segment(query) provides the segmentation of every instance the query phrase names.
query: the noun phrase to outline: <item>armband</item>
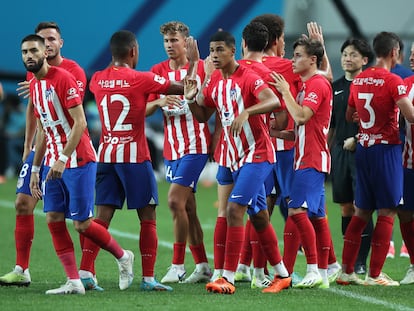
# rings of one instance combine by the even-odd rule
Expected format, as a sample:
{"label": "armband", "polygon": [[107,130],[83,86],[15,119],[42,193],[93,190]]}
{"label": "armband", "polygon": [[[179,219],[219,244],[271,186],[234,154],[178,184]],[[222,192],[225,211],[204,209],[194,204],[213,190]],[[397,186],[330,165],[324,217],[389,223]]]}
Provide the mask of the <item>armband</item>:
{"label": "armband", "polygon": [[68,156],[67,156],[62,153],[59,155],[59,156],[58,160],[64,163],[65,165],[68,160]]}
{"label": "armband", "polygon": [[40,166],[38,166],[32,165],[31,172],[34,173],[39,173],[40,171]]}

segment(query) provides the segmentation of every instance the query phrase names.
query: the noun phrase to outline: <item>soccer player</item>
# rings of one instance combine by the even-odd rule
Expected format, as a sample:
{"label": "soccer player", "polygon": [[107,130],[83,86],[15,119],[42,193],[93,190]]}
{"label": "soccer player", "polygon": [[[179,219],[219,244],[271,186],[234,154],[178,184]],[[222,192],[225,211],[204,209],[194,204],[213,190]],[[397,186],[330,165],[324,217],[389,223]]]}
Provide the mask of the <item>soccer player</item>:
{"label": "soccer player", "polygon": [[[284,36],[284,22],[282,18],[274,14],[264,14],[256,17],[251,21],[261,22],[268,28],[270,37],[267,45],[265,49],[265,54],[263,58],[263,64],[273,71],[282,74],[289,83],[292,94],[295,98],[301,84],[300,76],[292,71],[292,61],[283,57],[285,45]],[[276,137],[272,137],[272,142],[276,151],[276,161],[274,167],[273,174],[269,176],[268,181],[273,187],[278,185],[280,192],[280,210],[286,221],[287,216],[287,202],[289,198],[290,188],[293,173],[294,151],[294,141]],[[272,195],[268,190],[268,204],[269,212],[273,207],[276,200],[276,195]],[[294,131],[294,121],[288,113],[288,124],[285,131]]]}
{"label": "soccer player", "polygon": [[[157,96],[150,96],[147,108],[147,115],[154,113],[158,108],[162,108],[164,124],[164,147],[163,151],[166,179],[170,184],[168,195],[168,204],[172,214],[175,239],[172,262],[166,275],[161,279],[161,283],[173,283],[180,282],[191,283],[206,282],[210,280],[211,274],[203,240],[203,231],[197,215],[195,194],[199,177],[208,159],[210,143],[210,132],[207,124],[198,122],[193,116],[182,96],[161,94]],[[172,21],[161,25],[160,30],[163,37],[164,47],[169,59],[153,66],[150,70],[160,76],[173,81],[181,81],[188,74],[189,64],[186,53],[186,40],[189,35],[189,28],[183,22]],[[185,278],[186,272],[184,264],[187,239],[196,265],[195,269],[189,277]],[[199,62],[196,71],[196,78],[200,86],[205,78],[203,62]]]}
{"label": "soccer player", "polygon": [[[58,67],[51,66],[45,61],[48,54],[44,39],[38,35],[29,35],[22,39],[21,49],[23,62],[27,70],[35,75],[30,84],[30,94],[34,107],[34,113],[37,119],[37,127],[35,153],[31,170],[30,187],[33,198],[38,199],[43,197],[47,223],[56,253],[64,268],[67,278],[67,282],[59,288],[48,290],[45,294],[85,294],[85,289],[80,279],[77,267],[73,243],[66,225],[65,218],[71,218],[75,228],[79,233],[90,239],[109,252],[117,259],[119,270],[119,289],[126,289],[131,285],[133,278],[133,268],[134,254],[121,248],[104,227],[92,221],[94,192],[93,187],[96,176],[96,155],[89,137],[81,99],[75,78],[67,71]],[[44,164],[42,180],[40,176],[40,166],[44,157]]]}
{"label": "soccer player", "polygon": [[[275,161],[274,152],[262,114],[272,111],[280,106],[280,101],[263,79],[254,72],[240,65],[234,58],[235,50],[235,39],[230,33],[223,31],[217,31],[210,39],[210,57],[216,69],[213,73],[211,79],[197,95],[197,81],[185,79],[185,97],[197,119],[206,122],[215,110],[220,118],[223,134],[222,148],[225,148],[220,165],[231,168],[234,185],[228,201],[227,212],[227,230],[223,276],[205,286],[207,291],[224,294],[231,294],[235,293],[234,278],[244,234],[243,216],[247,211],[267,258],[277,258],[273,266],[277,274],[273,282],[272,286],[263,290],[276,293],[290,286],[291,280],[281,258],[277,250],[277,241],[275,232],[270,224],[266,203],[264,189],[264,180],[270,172],[272,165]],[[196,43],[192,38],[187,42],[188,46]],[[254,179],[255,183],[250,182]]]}
{"label": "soccer player", "polygon": [[[7,285],[26,286],[30,285],[31,279],[29,271],[29,262],[32,243],[34,236],[34,218],[33,213],[38,200],[32,196],[29,187],[31,171],[34,153],[33,144],[36,128],[36,119],[34,115],[34,107],[30,96],[26,113],[26,125],[24,149],[22,158],[24,163],[19,174],[17,183],[15,207],[16,211],[15,243],[16,251],[16,261],[15,268],[10,272],[0,277],[0,285]],[[74,61],[62,56],[61,51],[63,44],[60,27],[54,22],[40,22],[35,29],[35,33],[44,38],[48,54],[46,59],[49,64],[53,66],[58,66],[68,71],[75,77],[79,91],[79,95],[83,100],[87,81],[85,73],[81,67]],[[22,96],[28,96],[30,81],[35,77],[31,71],[27,73],[26,81],[20,82],[18,90]]]}
{"label": "soccer player", "polygon": [[[373,58],[373,53],[369,44],[365,39],[348,39],[341,45],[341,64],[344,71],[344,76],[332,83],[333,90],[334,94],[332,115],[330,129],[328,136],[332,159],[332,169],[331,173],[332,181],[332,191],[333,201],[340,205],[342,220],[342,234],[344,235],[347,227],[355,210],[354,206],[355,180],[356,177],[354,152],[356,145],[356,135],[358,131],[358,124],[346,121],[345,116],[349,95],[349,89],[353,79],[363,70],[363,66],[367,65]],[[373,225],[371,218],[362,235],[362,241],[355,268],[357,274],[366,274],[366,262],[370,248]]]}
{"label": "soccer player", "polygon": [[[154,277],[154,269],[156,258],[158,240],[156,230],[156,213],[155,208],[158,203],[158,195],[156,181],[152,166],[145,133],[145,111],[149,93],[178,94],[183,92],[183,83],[173,82],[151,72],[139,72],[134,69],[138,61],[138,43],[134,34],[130,31],[122,30],[113,34],[110,41],[110,47],[112,55],[112,64],[104,70],[96,72],[92,77],[90,83],[90,90],[94,94],[98,108],[102,127],[102,131],[98,153],[98,164],[96,186],[96,197],[97,213],[96,222],[108,228],[116,209],[121,209],[126,198],[128,209],[136,210],[141,225],[139,246],[141,255],[142,267],[142,282],[140,288],[145,291],[172,291],[171,287],[159,283]],[[84,247],[91,250],[90,254],[97,254],[97,247],[87,241]],[[88,271],[89,260],[85,260],[85,265],[81,266],[81,270]],[[137,180],[141,181],[137,188]]]}
{"label": "soccer player", "polygon": [[[410,259],[410,266],[406,273],[405,277],[400,282],[401,285],[414,284],[414,225],[413,221],[414,211],[414,194],[412,190],[414,183],[413,150],[413,141],[414,125],[406,120],[405,131],[405,139],[403,153],[404,179],[403,196],[404,194],[404,205],[400,206],[398,213],[401,233]],[[404,80],[408,88],[407,91],[410,100],[414,103],[414,76],[410,76]],[[414,42],[411,47],[410,62],[411,69],[414,70]]]}
{"label": "soccer player", "polygon": [[[280,211],[286,221],[287,215],[287,202],[289,197],[291,181],[293,174],[294,146],[294,140],[272,137],[270,137],[276,152],[276,160],[271,173],[266,180],[265,185],[268,209],[271,216],[278,195],[280,198]],[[284,38],[284,21],[280,16],[273,14],[264,14],[255,17],[251,22],[259,22],[266,26],[269,32],[269,38],[262,61],[264,65],[270,69],[283,75],[290,84],[290,89],[295,95],[301,83],[299,75],[293,73],[291,60],[283,58],[285,45]],[[248,246],[245,239],[243,250],[240,257],[240,261],[236,275],[236,280],[241,279],[248,278],[250,271],[250,257],[246,252]],[[288,113],[288,120],[287,127],[282,131],[278,131],[278,133],[286,133],[293,132],[294,124],[292,117]],[[270,122],[269,127],[274,121],[274,115],[270,114]],[[292,283],[296,282],[295,275],[292,275]],[[251,231],[248,227],[250,223],[246,223],[246,231]],[[288,271],[293,271],[293,267],[287,267]],[[298,249],[294,249],[295,255]],[[284,260],[285,264],[290,261]],[[285,245],[286,250],[289,245]],[[285,250],[284,255],[288,253]],[[247,243],[251,243],[248,239]]]}
{"label": "soccer player", "polygon": [[400,48],[400,52],[398,60],[394,67],[389,70],[393,73],[396,74],[405,80],[407,78],[413,75],[414,75],[413,71],[409,68],[403,65],[405,56],[404,45],[404,41],[400,38],[399,42]]}
{"label": "soccer player", "polygon": [[[367,68],[352,81],[346,117],[347,121],[352,121],[357,112],[359,123],[358,142],[355,155],[355,160],[357,175],[356,182],[355,211],[345,233],[342,260],[342,274],[337,280],[338,284],[346,285],[351,284],[358,284],[388,286],[398,286],[399,284],[381,271],[385,260],[391,238],[394,219],[399,204],[403,203],[403,170],[398,125],[399,110],[411,124],[414,120],[414,109],[412,103],[407,96],[407,87],[399,76],[390,73],[390,69],[396,64],[399,54],[399,38],[396,34],[389,32],[381,32],[376,35],[373,41],[373,46],[376,56],[376,62],[375,66]],[[364,282],[355,275],[354,267],[361,241],[361,235],[374,211],[379,212],[372,237],[369,271]]]}
{"label": "soccer player", "polygon": [[[305,38],[301,38],[294,42],[293,65],[293,72],[299,74],[303,84],[297,96],[297,103],[289,90],[289,84],[281,74],[273,73],[276,87],[283,96],[288,111],[296,123],[295,160],[295,170],[291,187],[290,200],[288,204],[288,216],[293,222],[300,234],[300,240],[304,248],[307,262],[307,272],[302,281],[293,286],[299,288],[311,288],[315,287],[328,288],[329,282],[327,273],[329,252],[332,244],[329,227],[327,223],[325,209],[325,190],[324,186],[325,176],[330,170],[330,155],[327,143],[327,136],[331,114],[332,96],[332,89],[327,79],[318,73],[318,68],[322,61],[324,53],[324,47],[320,40]],[[293,267],[293,263],[287,264]]]}
{"label": "soccer player", "polygon": [[[400,38],[399,42],[400,48],[400,52],[399,57],[397,63],[390,71],[395,74],[399,76],[404,80],[414,74],[412,70],[408,68],[403,65],[404,61],[404,42]],[[404,118],[400,115],[399,123],[400,129],[400,137],[401,141],[405,141],[405,122]],[[395,258],[395,247],[393,238],[392,236],[390,243],[389,249],[386,257],[391,259]],[[402,244],[400,251],[400,257],[409,257],[408,251],[403,239]]]}
{"label": "soccer player", "polygon": [[[238,61],[239,64],[248,68],[256,72],[265,81],[272,81],[271,74],[271,70],[262,63],[265,48],[269,39],[269,32],[266,26],[259,22],[250,22],[243,30],[242,37],[243,59]],[[266,270],[267,258],[262,249],[257,232],[251,225],[250,219],[246,224],[246,231],[249,235],[245,233],[244,244],[249,243],[252,249],[251,253],[253,260],[253,273],[251,283],[251,288],[263,288],[271,286],[271,280],[265,274]],[[275,122],[279,125],[280,129],[285,128],[287,121],[287,111],[283,108],[271,112],[273,119],[277,119]],[[274,265],[280,256],[278,245],[276,245],[277,251],[276,250],[277,258],[269,258],[272,265]],[[282,97],[273,86],[271,88],[276,95]],[[267,122],[271,115],[267,114]],[[268,205],[269,217],[271,213]],[[242,253],[240,262],[242,262]],[[242,265],[240,263],[238,267]]]}

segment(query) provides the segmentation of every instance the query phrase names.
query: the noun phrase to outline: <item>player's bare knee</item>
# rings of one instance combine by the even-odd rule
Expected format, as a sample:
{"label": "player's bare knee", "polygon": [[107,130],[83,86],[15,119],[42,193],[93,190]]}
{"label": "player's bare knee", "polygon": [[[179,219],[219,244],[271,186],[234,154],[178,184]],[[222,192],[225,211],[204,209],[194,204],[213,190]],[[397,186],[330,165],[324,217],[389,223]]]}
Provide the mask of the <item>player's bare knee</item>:
{"label": "player's bare knee", "polygon": [[36,200],[30,196],[20,196],[18,195],[15,201],[15,207],[17,216],[18,215],[29,215],[33,214],[34,209],[36,205],[37,200]]}
{"label": "player's bare knee", "polygon": [[74,220],[73,223],[74,227],[77,232],[82,233],[86,231],[89,226],[92,220],[88,219],[84,221],[80,221]]}
{"label": "player's bare knee", "polygon": [[168,199],[168,205],[172,213],[176,213],[185,212],[186,209],[185,204],[179,197],[175,196],[169,196]]}
{"label": "player's bare knee", "polygon": [[262,211],[250,217],[250,219],[251,223],[257,231],[260,231],[266,228],[269,223],[269,216],[267,212],[266,211]]}

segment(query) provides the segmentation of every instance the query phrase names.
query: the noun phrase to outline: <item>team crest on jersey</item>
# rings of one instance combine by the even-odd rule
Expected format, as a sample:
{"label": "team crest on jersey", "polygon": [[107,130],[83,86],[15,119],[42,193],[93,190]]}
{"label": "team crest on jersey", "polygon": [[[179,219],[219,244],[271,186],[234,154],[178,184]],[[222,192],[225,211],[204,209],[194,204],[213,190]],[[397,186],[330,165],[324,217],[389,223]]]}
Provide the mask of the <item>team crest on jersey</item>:
{"label": "team crest on jersey", "polygon": [[54,89],[52,85],[50,88],[45,90],[45,96],[47,101],[52,101],[53,99]]}
{"label": "team crest on jersey", "polygon": [[158,82],[160,84],[164,84],[166,83],[166,79],[163,77],[159,75],[155,75],[154,77],[154,81]]}
{"label": "team crest on jersey", "polygon": [[20,177],[19,177],[17,181],[17,188],[20,189],[24,184],[24,178]]}
{"label": "team crest on jersey", "polygon": [[311,92],[308,94],[307,95],[305,99],[307,101],[309,101],[313,103],[317,104],[318,97],[316,93],[315,92]]}
{"label": "team crest on jersey", "polygon": [[407,91],[407,87],[404,85],[398,85],[398,95],[405,95]]}
{"label": "team crest on jersey", "polygon": [[230,92],[230,98],[232,101],[236,101],[237,97],[237,93],[236,89],[231,89]]}

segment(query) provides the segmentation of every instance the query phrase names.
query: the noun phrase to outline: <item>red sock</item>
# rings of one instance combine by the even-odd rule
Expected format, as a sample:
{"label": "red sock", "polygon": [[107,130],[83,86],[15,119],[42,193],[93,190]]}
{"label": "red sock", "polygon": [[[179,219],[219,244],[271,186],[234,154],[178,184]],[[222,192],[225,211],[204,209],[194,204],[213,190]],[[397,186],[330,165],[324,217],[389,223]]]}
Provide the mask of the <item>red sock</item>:
{"label": "red sock", "polygon": [[225,256],[224,270],[233,271],[235,272],[237,269],[238,261],[243,241],[244,237],[244,226],[238,227],[231,227],[229,226],[227,230]]}
{"label": "red sock", "polygon": [[250,243],[252,252],[253,264],[254,268],[264,268],[266,265],[267,259],[262,247],[261,243],[260,243],[258,234],[255,228],[252,226],[250,230]]}
{"label": "red sock", "polygon": [[372,277],[378,277],[381,272],[382,268],[384,264],[389,247],[390,241],[392,237],[392,233],[394,220],[392,217],[384,216],[378,216],[376,224],[373,232],[371,246],[370,271],[369,275]]}
{"label": "red sock", "polygon": [[329,254],[328,261],[328,265],[337,262],[336,254],[335,254],[333,242],[331,237]]}
{"label": "red sock", "polygon": [[208,262],[206,254],[205,247],[203,243],[202,243],[198,245],[190,245],[189,247],[190,249],[195,262],[195,264],[203,263],[207,263]]}
{"label": "red sock", "polygon": [[288,217],[285,224],[284,231],[284,246],[283,261],[290,275],[294,270],[294,265],[296,260],[298,249],[300,245],[300,236],[297,228],[292,218],[293,217]]}
{"label": "red sock", "polygon": [[274,228],[270,222],[267,227],[262,231],[257,232],[261,247],[265,256],[262,256],[265,258],[264,263],[264,267],[266,264],[266,259],[268,260],[271,266],[273,266],[281,262],[282,258],[279,250],[277,237]]}
{"label": "red sock", "polygon": [[141,225],[139,245],[141,254],[142,266],[142,277],[154,277],[154,268],[156,260],[158,241],[156,229],[156,220],[144,220],[146,221],[141,221]]}
{"label": "red sock", "polygon": [[174,264],[179,265],[184,264],[185,255],[186,243],[180,243],[176,242],[178,243],[174,243],[173,248],[173,255],[172,264]]}
{"label": "red sock", "polygon": [[247,266],[250,266],[252,259],[252,250],[250,242],[250,231],[252,227],[250,220],[248,219],[245,226],[244,238],[242,244],[242,246],[240,254],[240,258],[239,262]]}
{"label": "red sock", "polygon": [[[83,270],[91,272],[94,276],[96,274],[95,267],[95,263],[96,257],[97,257],[100,250],[100,247],[95,243],[91,240],[85,237],[84,235],[80,234],[80,238],[82,250],[82,256],[80,266],[80,270]],[[109,227],[109,224],[99,219],[94,219],[93,221],[102,226],[106,229]]]}
{"label": "red sock", "polygon": [[119,245],[116,240],[112,237],[106,228],[99,224],[91,220],[89,227],[83,232],[81,234],[90,239],[100,247],[108,251],[115,256],[116,260],[122,257],[124,253],[124,251]]}
{"label": "red sock", "polygon": [[53,243],[56,253],[60,260],[64,268],[67,277],[71,279],[79,279],[73,244],[71,237],[67,229],[65,221],[59,222],[53,222],[48,224],[48,227],[51,234]]}
{"label": "red sock", "polygon": [[315,231],[310,220],[307,215],[308,214],[304,212],[300,213],[290,216],[296,225],[297,228],[300,235],[300,239],[305,252],[307,264],[317,264],[317,255],[316,238]]}
{"label": "red sock", "polygon": [[311,221],[315,231],[317,246],[318,268],[323,269],[328,269],[328,260],[330,249],[332,244],[331,235],[326,218],[313,218]]}
{"label": "red sock", "polygon": [[225,245],[226,241],[227,227],[227,222],[226,217],[217,217],[216,224],[214,232],[214,268],[217,269],[223,269],[224,263]]}
{"label": "red sock", "polygon": [[16,265],[21,266],[23,270],[27,269],[29,266],[30,255],[32,243],[34,236],[34,218],[33,214],[31,215],[16,215],[15,239],[16,257]]}
{"label": "red sock", "polygon": [[401,220],[400,223],[400,227],[401,233],[409,254],[410,256],[410,263],[414,265],[414,220],[411,221],[406,223],[401,223]]}
{"label": "red sock", "polygon": [[345,270],[345,273],[349,274],[354,272],[354,267],[360,246],[361,242],[361,235],[364,229],[367,224],[362,218],[356,216],[352,216],[351,220],[347,227],[344,238],[344,244],[342,256],[342,263]]}

